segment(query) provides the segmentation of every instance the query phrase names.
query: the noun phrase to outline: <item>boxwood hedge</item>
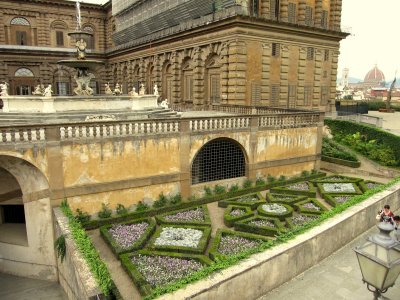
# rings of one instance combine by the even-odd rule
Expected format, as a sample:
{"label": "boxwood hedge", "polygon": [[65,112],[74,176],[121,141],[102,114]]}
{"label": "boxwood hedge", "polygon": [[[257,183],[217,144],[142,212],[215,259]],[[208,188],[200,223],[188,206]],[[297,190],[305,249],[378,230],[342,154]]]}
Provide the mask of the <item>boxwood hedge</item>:
{"label": "boxwood hedge", "polygon": [[[314,198],[309,198],[307,199],[294,204],[295,210],[301,213],[303,213],[314,214],[319,215],[328,210],[323,204],[316,199]],[[311,203],[318,207],[321,210],[309,209],[304,207],[303,205],[307,203]]]}
{"label": "boxwood hedge", "polygon": [[[278,235],[281,231],[285,231],[285,227],[284,224],[282,224],[278,218],[274,218],[259,216],[254,216],[249,218],[235,222],[234,225],[235,230],[248,232],[253,233],[260,235],[273,236]],[[259,226],[251,224],[249,224],[253,221],[264,221],[268,221],[274,224],[274,227],[270,226]]]}
{"label": "boxwood hedge", "polygon": [[[195,207],[178,210],[177,210],[159,215],[158,214],[155,218],[158,224],[165,224],[186,225],[203,225],[210,226],[211,222],[208,209],[206,205],[201,205],[203,206],[195,206]],[[203,221],[187,221],[169,220],[164,217],[175,215],[178,213],[180,213],[188,211],[194,210],[197,209],[203,209],[204,219]]]}
{"label": "boxwood hedge", "polygon": [[[232,227],[236,221],[244,219],[249,217],[253,215],[253,212],[250,207],[246,206],[229,205],[225,210],[224,213],[224,224],[228,227]],[[243,214],[236,216],[232,216],[231,213],[234,209],[235,211],[237,209],[242,210],[245,212]]]}

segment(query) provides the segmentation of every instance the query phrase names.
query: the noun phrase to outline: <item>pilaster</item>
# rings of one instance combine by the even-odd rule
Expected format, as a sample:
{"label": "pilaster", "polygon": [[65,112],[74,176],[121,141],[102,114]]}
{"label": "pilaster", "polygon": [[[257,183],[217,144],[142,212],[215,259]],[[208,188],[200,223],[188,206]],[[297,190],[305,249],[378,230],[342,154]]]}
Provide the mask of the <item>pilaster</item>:
{"label": "pilaster", "polygon": [[229,72],[228,87],[228,99],[232,102],[229,104],[238,104],[245,105],[246,73],[247,53],[246,44],[244,41],[240,41],[236,40],[231,43],[229,49],[229,64],[228,68]]}
{"label": "pilaster", "polygon": [[315,0],[315,26],[318,27],[323,27],[321,26],[322,16],[322,9],[323,11],[322,2],[324,1],[320,0]]}
{"label": "pilaster", "polygon": [[268,105],[270,97],[270,75],[271,53],[271,45],[270,43],[266,43],[262,45],[263,49],[262,58],[262,74],[261,95],[261,104],[264,105]]}
{"label": "pilaster", "polygon": [[204,62],[202,59],[202,49],[199,47],[197,47],[193,49],[193,102],[194,105],[199,105],[204,104],[204,80],[206,80],[204,77]]}
{"label": "pilaster", "polygon": [[173,77],[172,88],[172,95],[173,99],[171,99],[171,102],[178,103],[181,98],[181,91],[180,93],[181,87],[180,68],[178,52],[174,51],[171,56],[172,72]]}
{"label": "pilaster", "polygon": [[288,22],[288,7],[289,1],[287,0],[281,0],[280,3],[280,20],[284,22]]}
{"label": "pilaster", "polygon": [[221,47],[220,60],[221,65],[220,70],[221,90],[222,100],[221,98],[221,103],[225,104],[228,103],[228,89],[229,69],[228,71],[229,63],[229,59],[228,52],[229,44],[228,42],[224,42]]}
{"label": "pilaster", "polygon": [[306,69],[306,64],[307,48],[305,47],[300,47],[299,50],[298,71],[298,89],[297,91],[298,105],[304,105],[305,101],[304,94],[305,81]]}
{"label": "pilaster", "polygon": [[289,48],[286,44],[281,47],[281,60],[280,81],[280,106],[285,105],[287,104],[288,98],[288,82],[289,62]]}
{"label": "pilaster", "polygon": [[313,99],[313,104],[312,102],[313,107],[318,107],[321,101],[321,90],[322,70],[322,64],[323,54],[321,49],[315,49],[314,70],[314,78]]}

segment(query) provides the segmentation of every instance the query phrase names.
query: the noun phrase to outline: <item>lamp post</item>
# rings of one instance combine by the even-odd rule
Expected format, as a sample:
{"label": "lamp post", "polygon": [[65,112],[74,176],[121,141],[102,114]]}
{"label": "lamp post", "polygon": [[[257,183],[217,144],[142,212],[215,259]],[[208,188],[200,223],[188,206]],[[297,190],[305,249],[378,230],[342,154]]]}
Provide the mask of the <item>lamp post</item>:
{"label": "lamp post", "polygon": [[379,233],[369,237],[364,244],[355,248],[354,250],[357,256],[363,278],[363,282],[367,284],[367,289],[374,293],[374,299],[377,299],[391,287],[393,286],[400,272],[400,243],[391,238],[390,233],[395,227],[388,222],[382,222],[377,225],[380,231]]}

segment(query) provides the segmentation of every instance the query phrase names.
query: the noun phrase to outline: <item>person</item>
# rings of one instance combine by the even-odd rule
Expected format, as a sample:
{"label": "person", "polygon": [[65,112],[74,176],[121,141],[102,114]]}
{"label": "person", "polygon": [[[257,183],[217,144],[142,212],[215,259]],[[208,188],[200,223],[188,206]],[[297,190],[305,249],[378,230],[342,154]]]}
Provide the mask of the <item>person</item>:
{"label": "person", "polygon": [[394,229],[394,236],[396,240],[400,242],[400,216],[398,215],[397,215],[393,217],[395,231]]}
{"label": "person", "polygon": [[384,209],[378,212],[378,214],[376,217],[377,220],[381,222],[388,222],[392,224],[393,224],[393,219],[394,215],[390,210],[390,206],[386,204],[384,207]]}

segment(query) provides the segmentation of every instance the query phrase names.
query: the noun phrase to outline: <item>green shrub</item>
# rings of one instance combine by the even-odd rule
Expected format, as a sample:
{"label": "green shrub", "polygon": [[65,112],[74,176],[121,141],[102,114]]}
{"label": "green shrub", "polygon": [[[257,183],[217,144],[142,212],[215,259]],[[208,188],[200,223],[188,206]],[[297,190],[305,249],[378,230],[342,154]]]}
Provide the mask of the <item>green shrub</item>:
{"label": "green shrub", "polygon": [[350,161],[356,162],[358,161],[357,157],[353,154],[340,148],[336,143],[328,139],[329,138],[323,137],[322,151],[321,155]]}
{"label": "green shrub", "polygon": [[206,186],[204,188],[205,196],[207,197],[208,196],[212,196],[212,191],[210,187]]}
{"label": "green shrub", "polygon": [[170,198],[170,203],[174,205],[178,204],[182,202],[182,197],[180,193],[179,193],[175,195]]}
{"label": "green shrub", "polygon": [[310,172],[306,170],[303,170],[301,174],[302,177],[308,177],[310,174]]}
{"label": "green shrub", "polygon": [[82,211],[78,208],[77,210],[76,208],[76,213],[75,217],[79,222],[84,223],[90,221],[91,217],[88,213]]}
{"label": "green shrub", "polygon": [[143,202],[141,201],[139,201],[136,207],[136,211],[138,212],[145,211],[149,209],[149,206]]}
{"label": "green shrub", "polygon": [[229,189],[229,192],[233,193],[238,191],[239,189],[239,188],[238,184],[236,184],[232,185]]}
{"label": "green shrub", "polygon": [[243,187],[244,189],[249,188],[252,186],[252,181],[250,179],[246,179],[243,184]]}
{"label": "green shrub", "polygon": [[269,174],[268,174],[267,178],[267,182],[270,183],[272,183],[276,181],[276,178],[273,176]]}
{"label": "green shrub", "polygon": [[165,206],[167,203],[167,197],[162,193],[160,193],[158,200],[154,201],[153,206],[153,207],[157,208]]}
{"label": "green shrub", "polygon": [[226,189],[225,186],[217,185],[214,188],[214,194],[221,194],[226,193]]}
{"label": "green shrub", "polygon": [[128,213],[128,209],[126,208],[125,207],[125,206],[121,204],[117,204],[116,211],[117,215],[123,215]]}
{"label": "green shrub", "polygon": [[286,176],[282,175],[281,174],[278,180],[278,181],[282,181],[281,182],[286,180]]}
{"label": "green shrub", "polygon": [[102,204],[102,211],[101,209],[98,213],[98,216],[99,218],[104,219],[111,217],[112,213],[111,209],[108,208],[108,203],[107,205],[103,203]]}
{"label": "green shrub", "polygon": [[255,182],[256,186],[262,186],[266,184],[265,180],[262,178],[260,177],[256,179],[256,184]]}
{"label": "green shrub", "polygon": [[192,196],[189,196],[187,200],[189,201],[187,202],[192,202],[197,200],[195,199],[197,199],[195,195],[190,195]]}

